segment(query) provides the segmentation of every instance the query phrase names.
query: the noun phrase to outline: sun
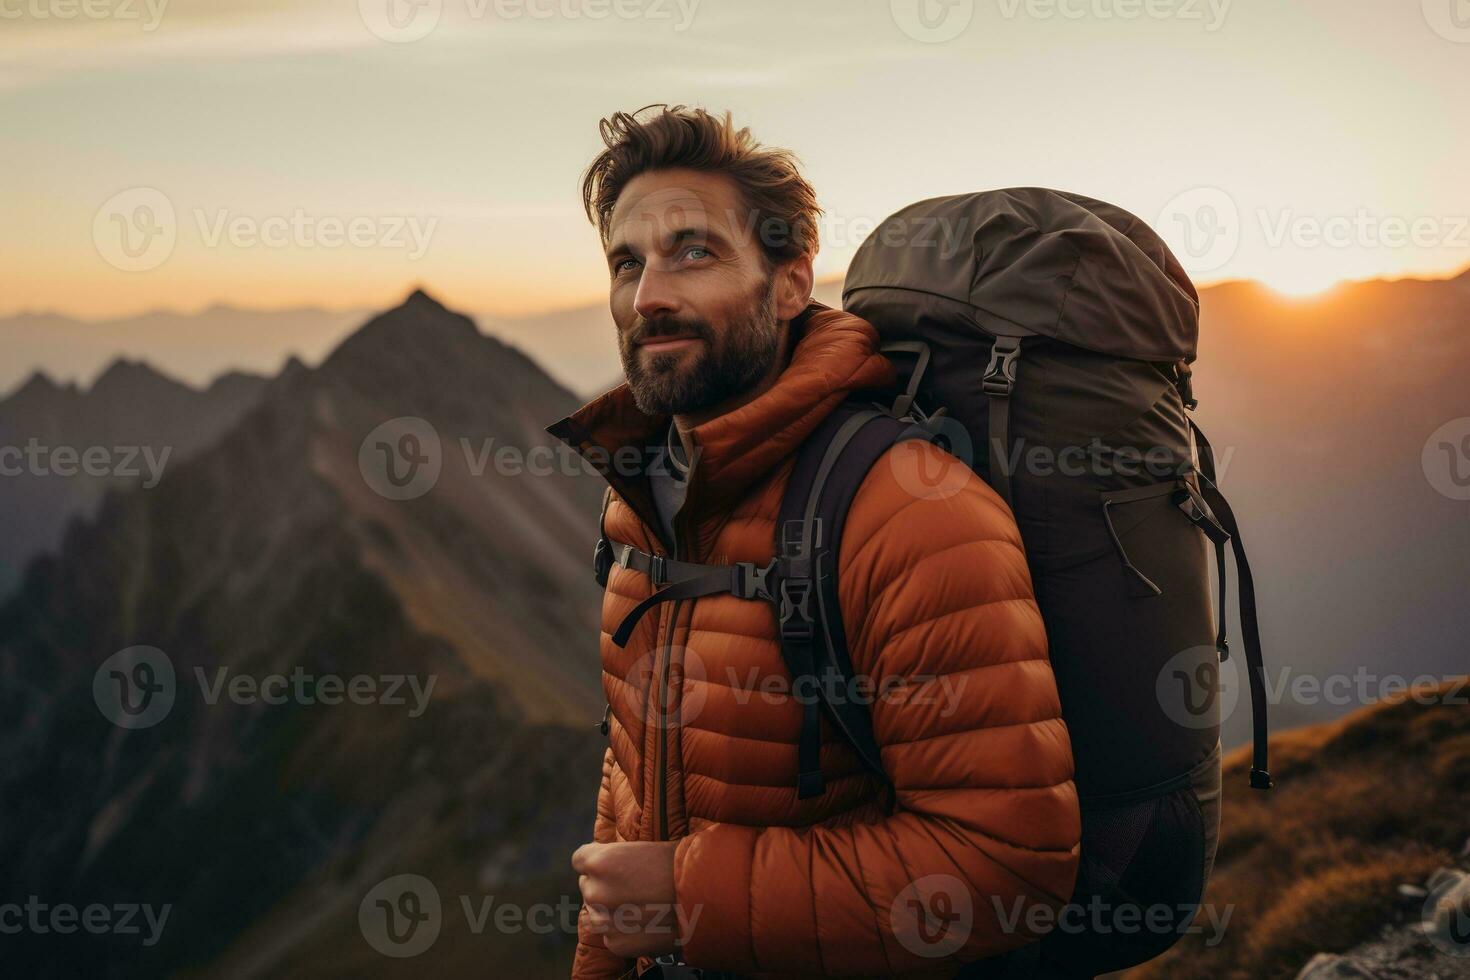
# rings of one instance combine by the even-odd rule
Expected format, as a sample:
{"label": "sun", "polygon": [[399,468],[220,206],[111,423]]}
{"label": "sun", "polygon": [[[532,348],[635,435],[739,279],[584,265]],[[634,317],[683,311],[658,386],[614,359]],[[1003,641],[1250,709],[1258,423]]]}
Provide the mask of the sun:
{"label": "sun", "polygon": [[1285,297],[1296,299],[1307,299],[1314,298],[1329,291],[1341,281],[1342,277],[1337,274],[1303,270],[1294,272],[1263,276],[1261,281],[1275,292]]}

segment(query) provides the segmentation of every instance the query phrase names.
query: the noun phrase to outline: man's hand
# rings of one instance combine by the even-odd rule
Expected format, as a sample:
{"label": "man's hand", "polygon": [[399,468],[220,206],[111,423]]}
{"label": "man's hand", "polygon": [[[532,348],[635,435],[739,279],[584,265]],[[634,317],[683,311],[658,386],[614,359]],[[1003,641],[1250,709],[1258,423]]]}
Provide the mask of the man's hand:
{"label": "man's hand", "polygon": [[571,862],[577,872],[584,906],[582,913],[593,933],[601,935],[609,952],[622,957],[656,956],[675,952],[679,926],[675,909],[674,858],[676,842],[652,842],[588,843],[576,850]]}

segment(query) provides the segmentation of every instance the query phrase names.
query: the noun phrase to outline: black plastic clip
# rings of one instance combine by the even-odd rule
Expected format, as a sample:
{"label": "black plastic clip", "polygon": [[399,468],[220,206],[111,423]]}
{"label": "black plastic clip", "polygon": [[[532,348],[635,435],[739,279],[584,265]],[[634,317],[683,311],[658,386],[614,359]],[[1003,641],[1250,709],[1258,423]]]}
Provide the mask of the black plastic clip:
{"label": "black plastic clip", "polygon": [[1012,393],[1017,377],[1017,363],[1020,351],[1020,339],[1016,337],[997,336],[993,343],[989,361],[982,377],[982,389],[988,396],[1007,397]]}
{"label": "black plastic clip", "polygon": [[737,562],[732,565],[732,582],[731,593],[740,598],[749,600],[758,598],[772,601],[775,597],[770,588],[770,579],[778,563],[774,560],[764,566],[758,566],[751,562]]}
{"label": "black plastic clip", "polygon": [[810,578],[783,577],[780,584],[780,603],[779,616],[781,637],[785,640],[804,642],[810,641],[814,635],[814,623],[810,613],[810,600],[812,585]]}
{"label": "black plastic clip", "polygon": [[610,542],[604,537],[599,537],[595,544],[593,560],[594,576],[599,587],[606,587],[611,568],[614,563]]}

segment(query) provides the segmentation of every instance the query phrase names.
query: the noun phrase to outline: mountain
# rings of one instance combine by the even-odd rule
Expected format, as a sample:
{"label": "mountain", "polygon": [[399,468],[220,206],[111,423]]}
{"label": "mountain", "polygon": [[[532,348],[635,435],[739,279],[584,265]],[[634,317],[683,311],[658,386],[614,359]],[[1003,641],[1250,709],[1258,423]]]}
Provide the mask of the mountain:
{"label": "mountain", "polygon": [[0,319],[0,342],[9,355],[0,368],[0,392],[22,383],[26,371],[38,366],[57,379],[77,379],[94,376],[117,359],[146,360],[157,369],[194,385],[203,385],[223,371],[236,370],[265,375],[274,374],[291,355],[315,365],[368,315],[368,311],[304,308],[273,311],[243,309],[217,304],[193,314],[162,310],[99,321],[84,321],[53,313],[21,313]]}
{"label": "mountain", "polygon": [[[1430,876],[1454,872],[1470,851],[1470,678],[1462,678],[1357,711],[1341,720],[1281,734],[1271,740],[1277,787],[1267,793],[1247,790],[1248,750],[1225,759],[1222,831],[1215,867],[1195,933],[1183,936],[1172,951],[1125,975],[1133,980],[1290,980],[1320,953],[1351,953],[1347,960],[1380,966],[1329,970],[1337,957],[1323,957],[1313,979],[1332,977],[1430,980],[1470,976],[1470,948],[1424,932]],[[1394,949],[1393,962],[1383,963],[1383,947]]]}
{"label": "mountain", "polygon": [[[565,931],[474,932],[458,897],[528,906],[576,893],[566,856],[589,836],[601,747],[594,725],[603,707],[597,667],[598,590],[588,570],[601,478],[560,465],[517,469],[515,460],[551,445],[541,427],[576,407],[577,399],[524,357],[420,292],[355,332],[315,370],[297,365],[273,381],[254,408],[211,446],[179,464],[155,489],[106,493],[95,518],[71,524],[57,553],[38,558],[0,612],[0,854],[9,892],[55,904],[171,907],[156,945],[121,936],[7,936],[7,967],[30,976],[405,976],[474,966],[492,975],[566,973],[573,937]],[[444,898],[442,932],[432,948],[412,960],[391,959],[371,946],[374,887],[408,873],[432,884]]]}
{"label": "mountain", "polygon": [[173,379],[140,362],[121,359],[114,361],[87,390],[59,384],[39,371],[0,404],[0,447],[6,447],[0,493],[0,595],[9,590],[32,555],[57,547],[66,522],[75,516],[91,515],[106,489],[137,485],[152,488],[185,458],[212,442],[253,406],[266,386],[267,378],[236,371],[221,375],[202,391]]}

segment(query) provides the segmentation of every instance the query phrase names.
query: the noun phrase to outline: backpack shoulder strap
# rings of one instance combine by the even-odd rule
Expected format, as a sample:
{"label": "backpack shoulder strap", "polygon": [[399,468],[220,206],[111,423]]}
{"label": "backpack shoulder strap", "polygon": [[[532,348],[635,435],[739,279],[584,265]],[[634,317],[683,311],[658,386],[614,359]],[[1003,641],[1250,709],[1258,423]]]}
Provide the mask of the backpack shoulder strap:
{"label": "backpack shoulder strap", "polygon": [[854,398],[835,408],[801,446],[784,494],[777,524],[776,553],[783,566],[776,603],[782,654],[805,710],[798,751],[798,797],[803,799],[822,794],[826,785],[820,767],[820,712],[825,705],[830,720],[856,752],[865,767],[886,780],[867,705],[853,695],[853,671],[838,596],[839,547],[849,507],[872,466],[894,444],[911,439],[933,440],[933,435],[910,418],[896,418],[878,406]]}

